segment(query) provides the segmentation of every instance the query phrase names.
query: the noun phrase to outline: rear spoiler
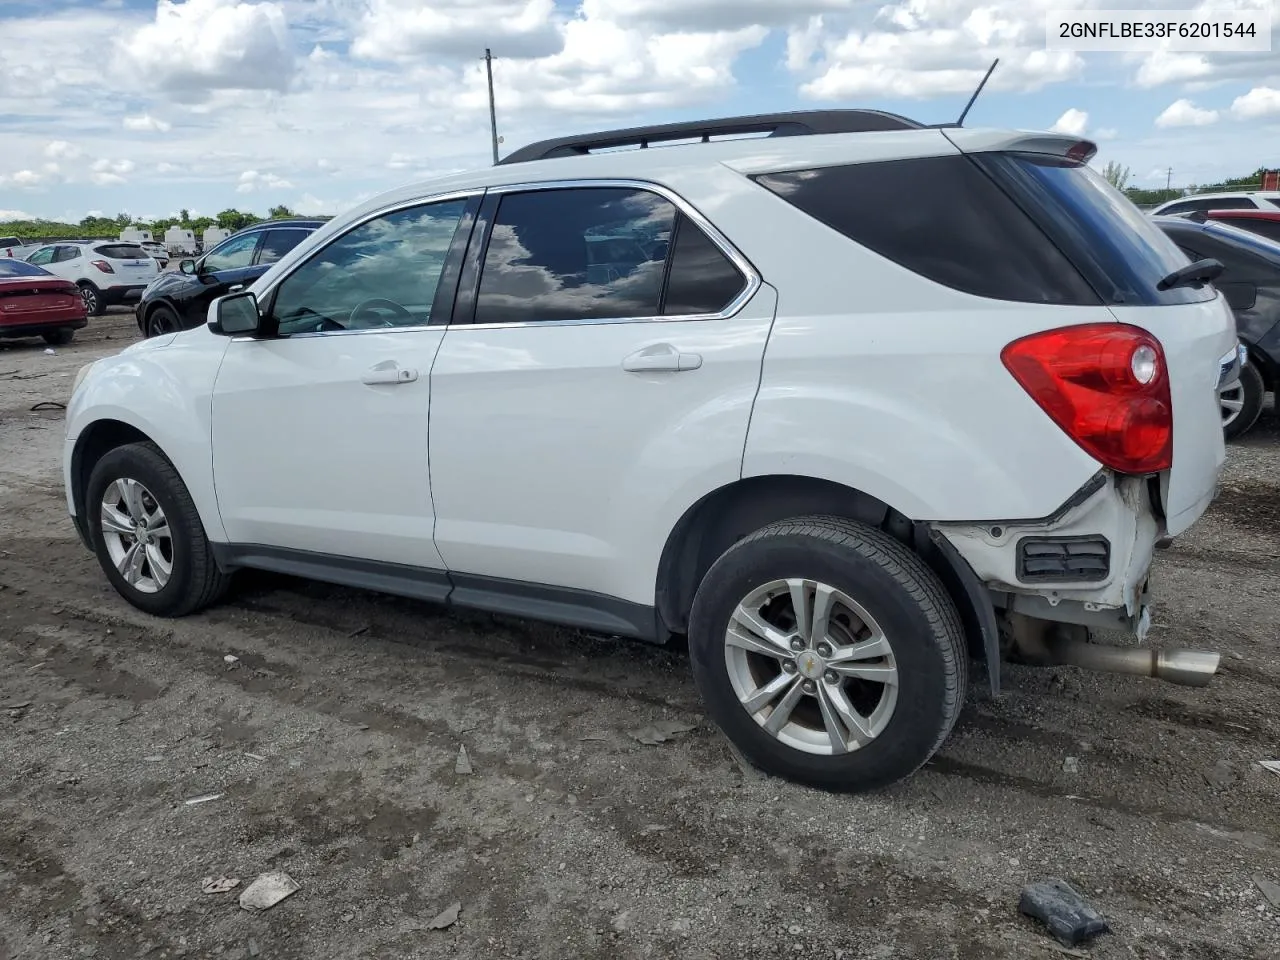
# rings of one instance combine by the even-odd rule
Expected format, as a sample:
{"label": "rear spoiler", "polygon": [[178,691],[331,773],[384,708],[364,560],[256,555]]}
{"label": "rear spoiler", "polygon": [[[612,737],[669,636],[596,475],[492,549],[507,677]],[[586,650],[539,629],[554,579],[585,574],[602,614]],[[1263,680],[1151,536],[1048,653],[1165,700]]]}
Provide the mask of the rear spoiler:
{"label": "rear spoiler", "polygon": [[941,133],[960,151],[966,153],[991,152],[1024,152],[1060,156],[1086,164],[1097,153],[1097,144],[1088,139],[1045,131],[1015,131],[992,129],[939,128]]}

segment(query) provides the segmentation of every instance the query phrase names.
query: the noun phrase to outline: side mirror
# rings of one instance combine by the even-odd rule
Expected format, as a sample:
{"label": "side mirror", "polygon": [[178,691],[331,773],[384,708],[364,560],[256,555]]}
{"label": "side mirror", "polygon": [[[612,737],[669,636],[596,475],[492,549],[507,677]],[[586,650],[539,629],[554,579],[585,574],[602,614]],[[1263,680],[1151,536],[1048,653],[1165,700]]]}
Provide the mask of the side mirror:
{"label": "side mirror", "polygon": [[212,333],[225,336],[255,336],[261,331],[262,319],[256,296],[251,292],[240,292],[217,298],[210,305],[207,324]]}
{"label": "side mirror", "polygon": [[197,271],[195,261],[191,259],[184,259],[179,263],[179,268],[182,273],[189,275],[195,275]]}

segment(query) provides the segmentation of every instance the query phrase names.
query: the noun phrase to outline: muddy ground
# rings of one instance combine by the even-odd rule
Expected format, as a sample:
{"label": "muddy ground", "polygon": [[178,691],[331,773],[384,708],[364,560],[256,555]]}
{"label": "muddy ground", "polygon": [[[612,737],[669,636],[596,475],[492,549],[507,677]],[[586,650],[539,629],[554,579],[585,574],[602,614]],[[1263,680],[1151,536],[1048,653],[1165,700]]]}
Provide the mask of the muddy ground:
{"label": "muddy ground", "polygon": [[[60,484],[62,410],[31,410],[39,401],[64,401],[77,367],[134,339],[132,315],[115,310],[50,357],[41,342],[0,344],[0,958],[248,958],[619,957],[1054,958],[1051,941],[1016,909],[1023,883],[1059,875],[1083,889],[1113,925],[1088,951],[1095,958],[1275,958],[1280,955],[1280,912],[1265,903],[1251,877],[1280,878],[1280,778],[1255,762],[1280,755],[1280,423],[1270,412],[1246,440],[1232,445],[1224,492],[1204,520],[1158,559],[1155,643],[1221,649],[1225,672],[1203,691],[1141,679],[1011,667],[998,703],[975,685],[956,731],[937,758],[906,784],[873,796],[837,797],[752,775],[739,767],[701,714],[683,653],[488,616],[446,615],[433,606],[274,576],[245,576],[223,606],[180,622],[150,619],[120,601],[72,533]],[[263,914],[240,910],[236,895],[260,872],[285,869],[302,890]],[[630,732],[659,720],[685,721],[695,729],[659,745],[641,745]],[[202,894],[203,877],[241,877],[232,893]],[[462,913],[446,930],[429,923],[454,901]],[[459,746],[466,746],[474,773],[455,773]]]}

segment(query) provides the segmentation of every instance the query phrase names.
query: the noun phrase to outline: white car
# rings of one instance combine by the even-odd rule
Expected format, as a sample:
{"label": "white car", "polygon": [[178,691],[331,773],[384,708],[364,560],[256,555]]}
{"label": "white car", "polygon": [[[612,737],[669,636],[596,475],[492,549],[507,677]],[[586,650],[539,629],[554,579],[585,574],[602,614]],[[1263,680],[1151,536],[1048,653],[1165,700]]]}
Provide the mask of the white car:
{"label": "white car", "polygon": [[162,243],[151,241],[140,242],[139,245],[145,252],[156,260],[162,271],[167,266],[170,261],[170,254]]}
{"label": "white car", "polygon": [[0,258],[24,259],[30,253],[39,248],[40,244],[29,244],[15,236],[0,236]]}
{"label": "white car", "polygon": [[[799,781],[855,791],[890,783],[918,769],[946,739],[964,703],[971,660],[985,661],[993,693],[1006,646],[1028,657],[1207,684],[1218,655],[1088,644],[1091,627],[1147,633],[1149,569],[1156,544],[1189,528],[1212,500],[1225,452],[1216,390],[1239,373],[1234,318],[1209,280],[1216,264],[1190,262],[1160,230],[1086,165],[1094,145],[1056,134],[927,127],[890,114],[852,109],[680,124],[532,144],[491,168],[404,187],[329,221],[246,289],[213,302],[206,326],[141,342],[79,371],[66,417],[65,480],[69,512],[116,591],[144,612],[181,617],[217,601],[237,567],[259,568],[656,642],[687,634],[695,680],[711,718],[754,764]],[[668,138],[695,142],[654,149],[590,151]]]}
{"label": "white car", "polygon": [[138,299],[145,288],[160,272],[160,264],[136,243],[108,240],[104,241],[61,241],[41,246],[26,256],[26,261],[39,266],[59,277],[75,282],[79,288],[89,314],[94,317],[103,314],[108,306],[126,303]]}
{"label": "white car", "polygon": [[1280,192],[1238,191],[1200,194],[1189,197],[1167,201],[1149,211],[1150,215],[1183,215],[1189,213],[1202,213],[1210,210],[1227,209],[1257,209],[1273,211],[1280,210]]}

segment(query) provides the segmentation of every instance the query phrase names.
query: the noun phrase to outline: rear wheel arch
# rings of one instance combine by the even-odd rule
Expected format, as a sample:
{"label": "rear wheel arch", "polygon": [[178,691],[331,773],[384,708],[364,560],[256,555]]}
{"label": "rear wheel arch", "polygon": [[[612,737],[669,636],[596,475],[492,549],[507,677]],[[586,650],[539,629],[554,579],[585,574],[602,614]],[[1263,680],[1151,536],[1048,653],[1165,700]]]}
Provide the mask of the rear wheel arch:
{"label": "rear wheel arch", "polygon": [[834,482],[803,476],[775,475],[741,479],[709,493],[688,509],[670,532],[661,556],[654,596],[660,622],[671,634],[685,634],[696,589],[713,563],[734,543],[767,525],[800,516],[825,515],[859,522],[886,532],[918,554],[942,582],[961,615],[969,654],[976,659],[988,659],[983,627],[990,624],[981,605],[989,600],[972,589],[973,574],[956,551],[943,549],[931,535],[927,525],[912,520],[874,496]]}

